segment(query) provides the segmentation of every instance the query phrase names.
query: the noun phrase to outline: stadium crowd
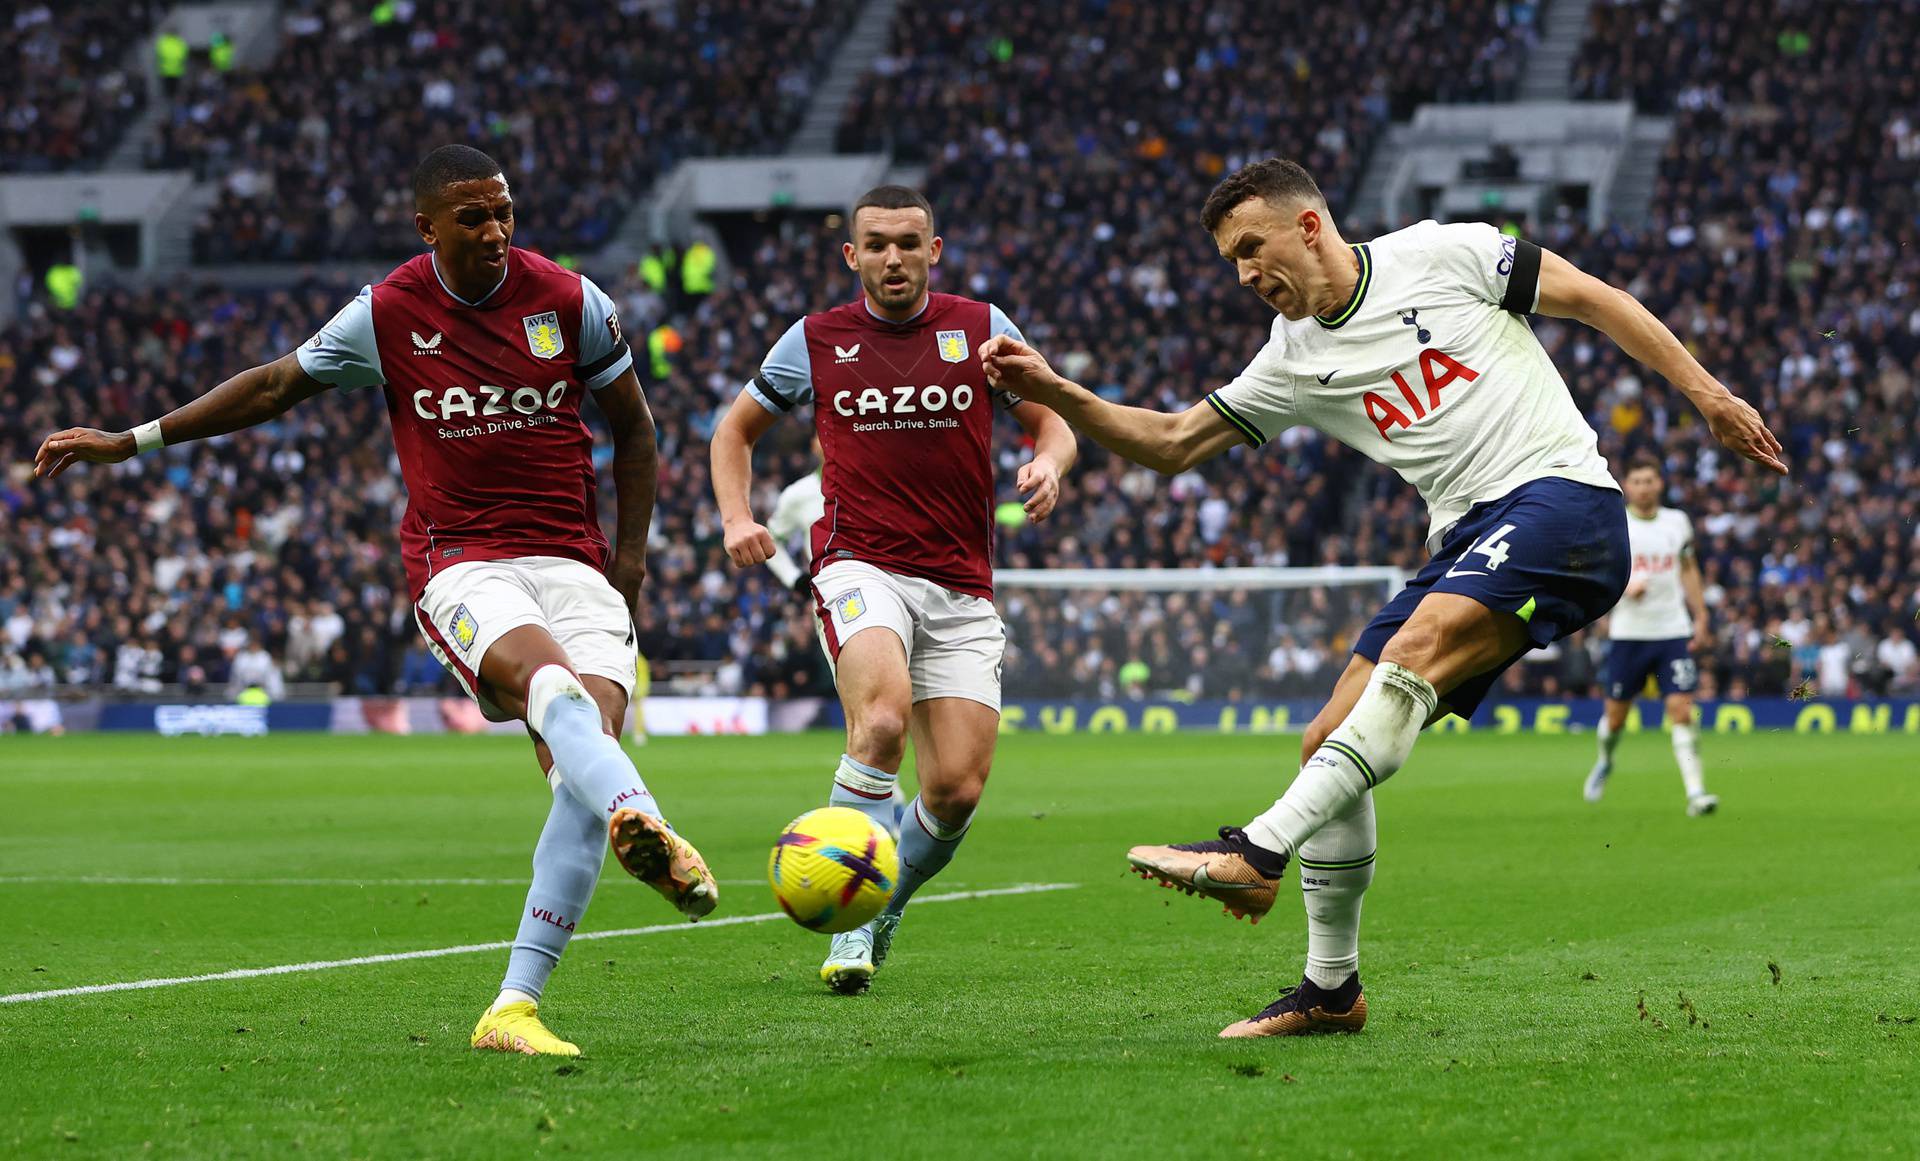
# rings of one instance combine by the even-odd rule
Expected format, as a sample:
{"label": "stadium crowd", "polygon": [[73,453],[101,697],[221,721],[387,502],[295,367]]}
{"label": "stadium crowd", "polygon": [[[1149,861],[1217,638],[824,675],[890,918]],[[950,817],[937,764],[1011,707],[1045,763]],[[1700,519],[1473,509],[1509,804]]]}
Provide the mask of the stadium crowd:
{"label": "stadium crowd", "polygon": [[[1548,319],[1535,324],[1615,464],[1651,452],[1667,464],[1668,502],[1693,514],[1715,641],[1701,665],[1705,695],[1919,693],[1920,472],[1912,426],[1920,364],[1920,259],[1913,199],[1920,138],[1910,75],[1920,24],[1849,4],[1808,56],[1767,17],[1799,6],[1755,3],[1753,33],[1726,59],[1677,54],[1652,73],[1682,110],[1647,229],[1592,232],[1568,219],[1525,224],[1529,236],[1637,295],[1775,423],[1796,474],[1780,481],[1728,462],[1675,391],[1642,377],[1601,335]],[[1527,6],[1441,5],[1452,32],[1414,35],[1386,18],[1336,15],[1318,43],[1275,58],[1248,52],[1266,11],[1221,3],[1201,20],[1165,22],[1155,6],[1087,3],[1115,24],[1106,36],[1074,35],[1069,16],[1014,23],[1011,4],[903,5],[893,51],[848,114],[843,144],[885,143],[924,157],[947,248],[935,286],[996,301],[1064,371],[1118,400],[1179,409],[1239,371],[1271,317],[1235,283],[1196,225],[1197,205],[1218,174],[1272,145],[1304,159],[1343,205],[1380,127],[1402,99],[1494,97],[1510,86],[1533,19]],[[22,470],[44,432],[78,419],[125,427],[303,340],[355,288],[311,285],[260,295],[191,287],[94,293],[69,315],[38,304],[0,339],[0,405],[9,409],[0,497],[0,690],[56,684],[208,687],[323,680],[355,693],[444,688],[413,627],[392,532],[403,500],[375,394],[315,399],[274,427],[37,485]],[[638,626],[644,653],[716,690],[822,694],[828,687],[805,600],[726,564],[710,502],[705,441],[717,417],[790,319],[857,293],[837,254],[843,225],[793,217],[734,243],[730,279],[704,299],[672,305],[628,272],[605,272],[632,336],[670,320],[682,345],[648,380],[664,453],[647,602]],[[1087,445],[1050,523],[1002,522],[998,564],[1051,568],[1352,563],[1418,568],[1427,520],[1413,491],[1343,447],[1297,429],[1166,482]],[[1327,690],[1381,588],[1160,595],[1005,591],[1008,696],[1310,696]],[[1513,670],[1511,691],[1595,693],[1600,636],[1589,631]],[[787,422],[761,447],[759,512],[782,484],[808,470],[804,422]],[[549,242],[528,155],[501,150],[527,208],[519,241]],[[349,167],[363,208],[406,161]],[[1008,424],[998,454],[1001,502],[1012,501],[1018,431]],[[1402,98],[1423,64],[1460,87]],[[1620,93],[1630,70],[1614,65],[1597,96]],[[1596,8],[1595,39],[1616,34],[1615,12]],[[1330,97],[1324,75],[1364,77]],[[1649,22],[1675,6],[1641,5]],[[1152,43],[1151,60],[1119,46]],[[1193,108],[1231,110],[1202,123]]]}
{"label": "stadium crowd", "polygon": [[128,52],[143,41],[160,6],[155,0],[61,0],[60,4],[27,2],[0,7],[0,61],[7,62],[6,83],[0,86],[0,172],[48,172],[85,167],[99,162],[146,103],[145,78],[121,67]]}
{"label": "stadium crowd", "polygon": [[408,172],[426,142],[460,140],[490,151],[515,175],[525,242],[552,254],[591,250],[607,241],[633,201],[680,157],[777,151],[794,128],[830,49],[856,6],[853,0],[691,0],[479,5],[452,0],[404,0],[372,7],[305,1],[283,14],[283,46],[270,65],[254,70],[192,69],[146,158],[154,168],[189,168],[221,183],[220,197],[195,231],[195,257],[200,262],[301,261],[411,254],[417,247],[410,196],[390,176]]}

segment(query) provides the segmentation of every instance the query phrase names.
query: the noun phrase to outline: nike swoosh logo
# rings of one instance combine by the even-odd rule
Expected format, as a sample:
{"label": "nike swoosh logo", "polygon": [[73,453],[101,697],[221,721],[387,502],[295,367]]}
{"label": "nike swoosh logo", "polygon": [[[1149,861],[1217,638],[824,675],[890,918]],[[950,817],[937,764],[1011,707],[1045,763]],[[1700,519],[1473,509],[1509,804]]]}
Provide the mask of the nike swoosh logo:
{"label": "nike swoosh logo", "polygon": [[1204,864],[1193,872],[1192,881],[1195,887],[1204,889],[1227,890],[1249,890],[1254,888],[1257,884],[1223,882],[1213,879],[1208,873]]}
{"label": "nike swoosh logo", "polygon": [[1446,577],[1465,576],[1485,576],[1489,574],[1484,571],[1474,570],[1467,570],[1463,571],[1455,569],[1450,569],[1445,575]]}
{"label": "nike swoosh logo", "polygon": [[1323,376],[1315,376],[1322,385],[1328,384],[1333,377],[1339,373],[1337,368],[1334,372],[1330,372]]}

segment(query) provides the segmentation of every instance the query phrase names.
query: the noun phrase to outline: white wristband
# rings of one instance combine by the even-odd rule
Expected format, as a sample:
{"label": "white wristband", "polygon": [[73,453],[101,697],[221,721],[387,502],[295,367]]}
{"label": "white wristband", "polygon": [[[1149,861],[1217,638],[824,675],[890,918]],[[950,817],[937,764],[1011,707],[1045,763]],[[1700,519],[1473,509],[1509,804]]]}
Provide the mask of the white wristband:
{"label": "white wristband", "polygon": [[136,455],[145,454],[165,446],[160,427],[160,421],[156,420],[135,427],[132,433],[136,442]]}

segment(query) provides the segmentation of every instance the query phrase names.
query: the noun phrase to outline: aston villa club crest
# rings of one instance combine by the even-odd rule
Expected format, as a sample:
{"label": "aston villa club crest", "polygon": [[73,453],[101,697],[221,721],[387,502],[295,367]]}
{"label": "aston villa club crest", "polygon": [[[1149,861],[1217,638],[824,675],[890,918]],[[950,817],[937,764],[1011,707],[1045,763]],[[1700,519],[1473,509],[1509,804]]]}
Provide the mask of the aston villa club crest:
{"label": "aston villa club crest", "polygon": [[969,347],[965,331],[961,329],[941,330],[937,332],[937,347],[941,359],[950,363],[959,363],[966,359],[969,353]]}
{"label": "aston villa club crest", "polygon": [[867,610],[861,591],[856,589],[835,599],[835,606],[842,622],[846,623],[856,620]]}
{"label": "aston villa club crest", "polygon": [[465,604],[459,604],[448,624],[449,634],[453,642],[464,652],[470,651],[477,637],[477,623]]}
{"label": "aston villa club crest", "polygon": [[551,360],[560,356],[565,349],[557,312],[548,312],[523,317],[523,325],[530,352],[537,358]]}

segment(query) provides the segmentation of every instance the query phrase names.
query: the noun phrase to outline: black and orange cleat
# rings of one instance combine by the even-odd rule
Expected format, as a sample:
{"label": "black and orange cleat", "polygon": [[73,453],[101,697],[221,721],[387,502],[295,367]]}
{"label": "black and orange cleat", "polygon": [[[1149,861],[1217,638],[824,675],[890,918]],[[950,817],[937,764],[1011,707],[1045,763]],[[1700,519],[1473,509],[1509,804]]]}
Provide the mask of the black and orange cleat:
{"label": "black and orange cleat", "polygon": [[1240,1038],[1358,1032],[1365,1026],[1366,1002],[1358,977],[1354,972],[1335,989],[1322,988],[1304,977],[1299,985],[1285,988],[1277,999],[1255,1015],[1230,1025],[1219,1033],[1220,1038]]}
{"label": "black and orange cleat", "polygon": [[1133,870],[1144,879],[1222,903],[1227,914],[1235,918],[1246,918],[1255,924],[1274,906],[1279,878],[1286,865],[1286,856],[1255,845],[1239,827],[1222,827],[1216,840],[1161,846],[1140,846],[1131,849],[1126,856]]}

